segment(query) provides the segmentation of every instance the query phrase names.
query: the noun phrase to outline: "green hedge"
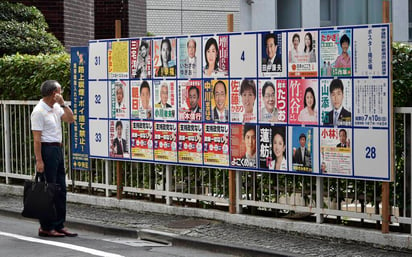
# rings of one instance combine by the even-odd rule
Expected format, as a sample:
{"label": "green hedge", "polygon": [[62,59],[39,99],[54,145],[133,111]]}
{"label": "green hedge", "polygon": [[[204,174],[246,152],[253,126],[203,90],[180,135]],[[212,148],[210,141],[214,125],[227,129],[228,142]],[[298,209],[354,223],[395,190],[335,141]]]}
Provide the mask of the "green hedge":
{"label": "green hedge", "polygon": [[412,106],[412,49],[411,45],[407,44],[399,43],[393,43],[393,62],[392,60],[393,67],[393,91],[394,107],[401,107]]}
{"label": "green hedge", "polygon": [[0,99],[9,100],[37,100],[41,98],[40,90],[40,86],[42,82],[48,79],[53,79],[59,81],[65,91],[64,96],[66,100],[70,99],[70,56],[66,53],[60,53],[62,54],[46,55],[25,55],[17,54],[0,58]]}

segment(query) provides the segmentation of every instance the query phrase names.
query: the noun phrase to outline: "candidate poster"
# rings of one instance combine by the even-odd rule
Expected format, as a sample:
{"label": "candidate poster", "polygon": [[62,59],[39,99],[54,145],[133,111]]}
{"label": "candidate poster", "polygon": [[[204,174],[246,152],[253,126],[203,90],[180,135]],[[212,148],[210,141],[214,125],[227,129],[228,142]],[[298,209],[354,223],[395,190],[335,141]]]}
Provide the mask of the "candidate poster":
{"label": "candidate poster", "polygon": [[153,123],[149,121],[141,121],[131,120],[131,143],[132,159],[149,160],[153,160],[154,156],[153,149]]}
{"label": "candidate poster", "polygon": [[291,138],[290,143],[292,147],[292,171],[301,172],[313,172],[314,160],[314,129],[307,127],[291,127]]}
{"label": "candidate poster", "polygon": [[343,29],[341,30],[325,30],[320,32],[320,67],[320,75],[324,77],[329,76],[352,76],[352,49],[351,45],[352,41],[352,29]]}
{"label": "candidate poster", "polygon": [[317,99],[318,87],[318,79],[290,79],[289,82],[289,123],[294,124],[304,124],[313,125],[318,123],[318,111],[316,99]]}
{"label": "candidate poster", "polygon": [[147,40],[143,39],[140,40],[136,39],[131,39],[130,42],[130,78],[145,79],[150,79],[152,70],[151,67],[151,40]]}
{"label": "candidate poster", "polygon": [[242,80],[231,80],[230,85],[231,93],[230,91],[231,117],[231,122],[239,122],[243,123],[248,122],[257,122],[257,90],[256,81],[252,79],[244,79]]}
{"label": "candidate poster", "polygon": [[345,175],[347,176],[351,175],[352,171],[352,129],[346,128],[320,128],[320,163],[321,161],[320,172],[322,174]]}
{"label": "candidate poster", "polygon": [[155,78],[170,77],[176,77],[177,72],[177,68],[176,61],[177,63],[176,52],[176,39],[172,38],[165,38],[153,40],[154,44],[153,49],[154,54],[153,61],[153,72]]}
{"label": "candidate poster", "polygon": [[257,168],[257,129],[255,124],[247,123],[245,124],[233,124],[230,126],[231,130],[231,135],[230,140],[231,148],[231,161],[230,165],[236,167]]}
{"label": "candidate poster", "polygon": [[334,126],[351,126],[352,122],[352,79],[342,79],[338,78],[336,79],[324,79],[320,80],[320,89],[321,97],[320,95],[321,116],[321,120],[323,125]]}
{"label": "candidate poster", "polygon": [[288,32],[288,66],[289,70],[288,77],[314,77],[318,76],[318,62],[317,58],[318,54],[318,31],[298,31],[296,32]]}
{"label": "candidate poster", "polygon": [[229,124],[204,124],[204,165],[221,166],[225,166],[225,167],[229,166]]}
{"label": "candidate poster", "polygon": [[204,120],[208,122],[229,122],[229,87],[228,80],[221,80],[205,79],[203,84],[204,92]]}
{"label": "candidate poster", "polygon": [[284,32],[264,32],[259,34],[258,33],[259,45],[258,49],[259,63],[259,76],[264,77],[286,77],[287,63],[287,59],[286,44],[287,34]]}
{"label": "candidate poster", "polygon": [[354,50],[353,54],[354,64],[353,70],[355,76],[388,76],[389,59],[388,58],[390,54],[388,26],[373,26],[375,27],[361,28],[354,28],[353,32]]}
{"label": "candidate poster", "polygon": [[111,118],[117,118],[115,119],[124,118],[129,118],[129,81],[125,80],[120,80],[122,81],[109,81],[110,87],[111,99],[110,104],[111,102]]}
{"label": "candidate poster", "polygon": [[173,122],[154,122],[154,157],[155,161],[177,162],[177,124]]}
{"label": "candidate poster", "polygon": [[199,165],[203,165],[203,144],[202,135],[203,127],[201,123],[178,123],[178,159],[179,163],[186,163]]}
{"label": "candidate poster", "polygon": [[222,36],[203,37],[203,53],[205,54],[203,58],[203,77],[215,78],[226,77],[228,76],[229,60],[229,35],[220,35]]}
{"label": "candidate poster", "polygon": [[152,119],[153,110],[152,105],[152,80],[144,80],[142,81],[131,81],[131,119]]}
{"label": "candidate poster", "polygon": [[274,170],[285,171],[288,169],[287,164],[287,147],[286,126],[280,126],[261,125],[259,128],[259,168],[266,170]]}
{"label": "candidate poster", "polygon": [[280,80],[259,80],[259,87],[258,91],[259,99],[259,123],[285,123],[286,121],[288,109],[287,102],[288,101],[287,96],[287,81],[279,79]]}
{"label": "candidate poster", "polygon": [[129,41],[108,41],[108,67],[109,79],[129,79]]}
{"label": "candidate poster", "polygon": [[176,81],[156,80],[153,81],[154,97],[154,119],[161,120],[176,120],[177,117],[176,112],[176,103],[177,99],[176,94]]}
{"label": "candidate poster", "polygon": [[184,81],[180,80],[178,86],[178,121],[202,121],[202,112],[203,108],[202,103],[203,103],[202,98],[202,80],[194,80]]}
{"label": "candidate poster", "polygon": [[129,121],[115,120],[110,120],[109,123],[109,156],[116,158],[130,158],[130,130]]}
{"label": "candidate poster", "polygon": [[179,58],[178,67],[178,78],[200,78],[202,75],[202,65],[201,61],[202,57],[201,46],[201,37],[192,37],[188,38],[178,38],[178,54]]}
{"label": "candidate poster", "polygon": [[381,79],[355,79],[354,82],[354,119],[353,117],[354,126],[375,127],[388,128],[390,124],[389,113],[389,108],[388,97],[390,93],[388,86],[388,81],[385,77]]}

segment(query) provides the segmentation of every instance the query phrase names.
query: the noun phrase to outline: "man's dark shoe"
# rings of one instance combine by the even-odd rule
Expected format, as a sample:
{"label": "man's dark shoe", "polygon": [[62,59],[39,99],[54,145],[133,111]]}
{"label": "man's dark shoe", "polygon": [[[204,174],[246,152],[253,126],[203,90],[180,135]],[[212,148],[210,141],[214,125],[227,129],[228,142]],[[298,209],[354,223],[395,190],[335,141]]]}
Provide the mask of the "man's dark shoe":
{"label": "man's dark shoe", "polygon": [[74,237],[79,236],[77,235],[79,234],[70,232],[65,228],[61,229],[56,231],[59,233],[61,233],[68,237]]}
{"label": "man's dark shoe", "polygon": [[60,233],[55,230],[44,230],[40,228],[39,229],[38,235],[41,237],[64,237],[65,235],[64,233]]}

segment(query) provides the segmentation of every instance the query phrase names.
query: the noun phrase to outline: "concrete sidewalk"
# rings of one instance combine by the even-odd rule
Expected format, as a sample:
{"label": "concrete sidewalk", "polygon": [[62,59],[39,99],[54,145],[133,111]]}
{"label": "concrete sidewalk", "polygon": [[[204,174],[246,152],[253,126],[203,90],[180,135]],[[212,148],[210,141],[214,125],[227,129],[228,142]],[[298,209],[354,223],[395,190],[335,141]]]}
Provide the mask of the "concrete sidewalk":
{"label": "concrete sidewalk", "polygon": [[[177,245],[183,245],[197,248],[212,249],[222,253],[228,253],[238,256],[363,256],[401,257],[412,256],[411,235],[396,233],[383,234],[379,231],[326,224],[319,224],[286,219],[261,217],[246,215],[230,214],[222,211],[170,206],[148,202],[132,200],[119,200],[111,198],[68,193],[68,201],[67,226],[77,230],[91,230],[107,234],[127,236]],[[0,184],[0,213],[21,217],[22,203],[22,186],[11,186]]]}

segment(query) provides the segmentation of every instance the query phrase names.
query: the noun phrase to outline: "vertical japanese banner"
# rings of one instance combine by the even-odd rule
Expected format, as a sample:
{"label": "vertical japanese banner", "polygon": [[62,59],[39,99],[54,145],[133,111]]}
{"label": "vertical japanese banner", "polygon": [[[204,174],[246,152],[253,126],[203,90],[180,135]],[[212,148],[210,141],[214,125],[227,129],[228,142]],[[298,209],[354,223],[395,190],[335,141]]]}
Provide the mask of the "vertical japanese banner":
{"label": "vertical japanese banner", "polygon": [[73,170],[89,170],[90,165],[89,160],[89,128],[88,97],[88,47],[72,47],[71,52],[71,107],[73,111],[75,122],[71,124],[71,146],[72,152],[71,165]]}
{"label": "vertical japanese banner", "polygon": [[388,80],[385,78],[381,79],[355,79],[354,82],[354,126],[375,127],[388,128],[390,124],[389,117],[389,108],[388,97],[390,93],[388,86]]}
{"label": "vertical japanese banner", "polygon": [[155,161],[177,162],[177,142],[176,144],[177,136],[177,124],[174,122],[154,122],[154,157]]}
{"label": "vertical japanese banner", "polygon": [[320,82],[320,97],[321,115],[320,117],[323,125],[344,126],[351,126],[352,122],[352,79],[321,79]]}
{"label": "vertical japanese banner", "polygon": [[154,119],[161,120],[176,120],[177,117],[176,112],[176,86],[175,81],[157,80],[153,81],[154,93]]}
{"label": "vertical japanese banner", "polygon": [[352,148],[351,143],[352,145],[352,129],[344,128],[320,128],[320,160],[321,164],[320,169],[320,173],[323,174],[344,175],[348,176],[352,175]]}
{"label": "vertical japanese banner", "polygon": [[229,124],[204,124],[204,165],[221,166],[225,166],[225,167],[229,166]]}
{"label": "vertical japanese banner", "polygon": [[130,78],[134,78],[149,79],[152,77],[151,74],[151,40],[145,40],[132,39],[130,42]]}
{"label": "vertical japanese banner", "polygon": [[129,52],[130,60],[130,78],[136,78],[137,68],[139,63],[138,59],[139,55],[139,40],[137,39],[132,39],[134,40],[130,40],[130,54]]}
{"label": "vertical japanese banner", "polygon": [[288,133],[291,137],[289,141],[291,145],[292,149],[292,170],[299,172],[313,172],[314,168],[314,136],[314,128],[304,127],[290,127],[291,133]]}
{"label": "vertical japanese banner", "polygon": [[317,97],[318,79],[290,79],[289,82],[289,123],[294,124],[317,124],[318,120],[318,110],[316,101]]}
{"label": "vertical japanese banner", "polygon": [[228,109],[229,103],[229,99],[228,80],[217,80],[205,79],[203,89],[204,87],[204,106],[203,104],[204,112],[204,120],[210,122],[208,121],[223,122],[229,122],[229,113]]}
{"label": "vertical japanese banner", "polygon": [[130,158],[130,125],[129,121],[114,120],[110,120],[109,125],[109,156],[116,158]]}
{"label": "vertical japanese banner", "polygon": [[203,104],[202,97],[202,80],[194,80],[184,81],[180,80],[178,86],[178,121],[202,121],[202,102]]}
{"label": "vertical japanese banner", "polygon": [[223,36],[203,37],[203,45],[204,47],[202,52],[205,53],[203,65],[203,77],[215,78],[220,77],[228,77],[229,56],[228,58],[229,52],[229,36],[225,35]]}
{"label": "vertical japanese banner", "polygon": [[178,38],[178,53],[179,59],[178,78],[200,78],[202,74],[201,56],[202,54],[201,42],[200,37],[193,37],[189,38]]}
{"label": "vertical japanese banner", "polygon": [[110,81],[111,107],[111,118],[117,118],[115,119],[124,118],[129,118],[129,82],[125,80],[120,80],[122,81]]}
{"label": "vertical japanese banner", "polygon": [[353,28],[353,34],[354,42],[353,42],[354,76],[389,76],[388,69],[389,65],[388,61],[388,57],[390,54],[388,27],[384,26],[381,27],[377,26],[376,27],[362,28]]}
{"label": "vertical japanese banner", "polygon": [[280,126],[261,125],[259,128],[259,165],[260,169],[269,170],[278,170],[287,171],[287,154],[286,126]]}
{"label": "vertical japanese banner", "polygon": [[249,79],[244,79],[242,80],[231,80],[230,85],[231,93],[230,91],[231,115],[231,122],[257,122],[257,88],[255,80]]}
{"label": "vertical japanese banner", "polygon": [[139,121],[131,120],[131,143],[132,159],[150,160],[154,160],[153,147],[153,123],[149,121]]}
{"label": "vertical japanese banner", "polygon": [[352,50],[351,46],[352,40],[352,34],[351,29],[343,29],[341,30],[329,30],[321,31],[320,40],[321,40],[320,51],[320,75],[324,77],[329,76],[352,76]]}
{"label": "vertical japanese banner", "polygon": [[131,84],[131,119],[153,119],[152,112],[153,114],[152,105],[152,81],[150,80],[136,81],[134,80],[130,82]]}
{"label": "vertical japanese banner", "polygon": [[317,58],[318,48],[318,31],[303,31],[301,32],[288,32],[288,47],[289,51],[288,56],[288,64],[289,68],[288,77],[314,77],[318,76],[318,62]]}
{"label": "vertical japanese banner", "polygon": [[166,38],[162,39],[157,39],[153,41],[154,43],[153,69],[154,77],[158,78],[165,77],[176,77],[176,67],[177,69],[176,62],[176,39],[172,38]]}
{"label": "vertical japanese banner", "polygon": [[256,124],[247,123],[245,124],[231,124],[231,138],[230,142],[231,146],[231,161],[230,165],[236,167],[240,167],[257,168],[257,135]]}
{"label": "vertical japanese banner", "polygon": [[178,123],[178,159],[179,163],[186,163],[199,165],[203,165],[203,151],[202,134],[203,128],[201,123]]}
{"label": "vertical japanese banner", "polygon": [[264,77],[286,77],[287,64],[287,60],[286,43],[287,36],[286,32],[266,32],[259,34],[258,40],[258,54],[260,62],[259,63],[259,76]]}
{"label": "vertical japanese banner", "polygon": [[108,44],[108,65],[109,79],[129,79],[129,41],[109,41]]}

